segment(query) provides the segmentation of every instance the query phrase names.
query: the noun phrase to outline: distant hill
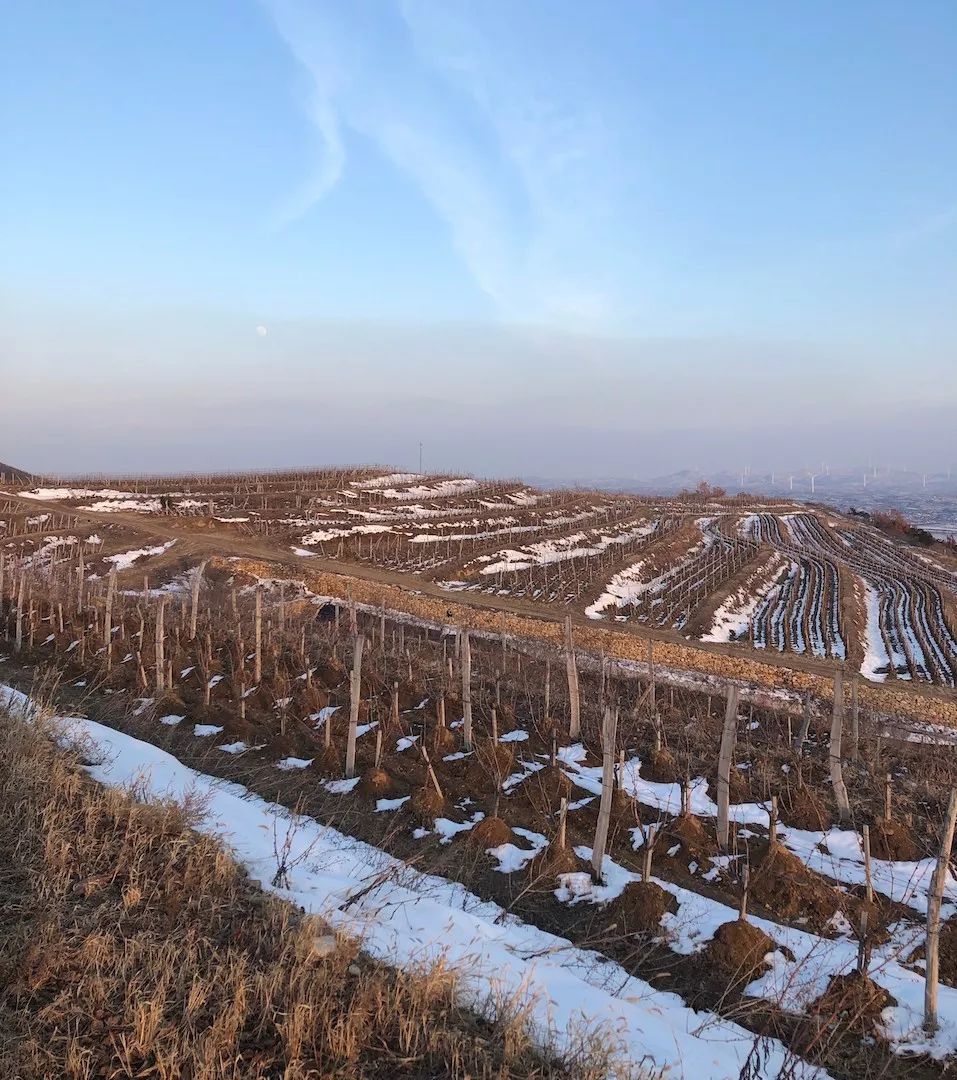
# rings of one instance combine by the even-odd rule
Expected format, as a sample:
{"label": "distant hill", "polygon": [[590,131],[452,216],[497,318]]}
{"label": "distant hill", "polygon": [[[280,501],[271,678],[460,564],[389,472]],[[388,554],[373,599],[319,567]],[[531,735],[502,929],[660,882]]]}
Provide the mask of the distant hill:
{"label": "distant hill", "polygon": [[31,474],[7,464],[0,462],[0,477],[6,482],[12,482],[21,483],[28,482],[31,478]]}

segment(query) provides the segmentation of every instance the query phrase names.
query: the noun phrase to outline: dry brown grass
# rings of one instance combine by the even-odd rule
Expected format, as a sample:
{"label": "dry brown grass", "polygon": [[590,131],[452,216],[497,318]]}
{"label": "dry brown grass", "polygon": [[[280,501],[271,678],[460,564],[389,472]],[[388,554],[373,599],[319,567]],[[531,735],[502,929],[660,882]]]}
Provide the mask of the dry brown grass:
{"label": "dry brown grass", "polygon": [[216,842],[190,831],[190,807],[143,805],[126,793],[94,785],[73,753],[61,750],[32,725],[0,715],[0,1076],[22,1080],[59,1077],[80,1078],[156,1077],[162,1080],[267,1077],[295,1080],[308,1077],[598,1077],[610,1066],[594,1040],[584,1039],[575,1060],[562,1063],[534,1049],[519,1013],[488,1022],[456,1005],[454,977],[444,971],[402,975],[367,961],[352,942],[336,939],[332,948],[326,929],[287,904],[260,892]]}

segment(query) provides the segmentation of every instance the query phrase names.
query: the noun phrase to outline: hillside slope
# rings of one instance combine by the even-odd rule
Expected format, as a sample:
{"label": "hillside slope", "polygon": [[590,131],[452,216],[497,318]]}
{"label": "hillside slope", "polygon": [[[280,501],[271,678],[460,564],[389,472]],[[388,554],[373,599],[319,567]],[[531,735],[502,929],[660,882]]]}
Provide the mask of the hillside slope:
{"label": "hillside slope", "polygon": [[6,483],[24,483],[28,482],[32,479],[31,475],[25,471],[4,463],[0,461],[0,475]]}

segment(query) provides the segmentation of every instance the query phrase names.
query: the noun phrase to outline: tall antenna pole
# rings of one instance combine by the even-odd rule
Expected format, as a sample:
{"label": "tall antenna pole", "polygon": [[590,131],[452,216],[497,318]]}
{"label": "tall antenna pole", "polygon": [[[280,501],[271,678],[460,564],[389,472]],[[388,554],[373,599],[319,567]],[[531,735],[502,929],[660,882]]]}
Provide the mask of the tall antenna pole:
{"label": "tall antenna pole", "polygon": [[423,444],[420,440],[419,445],[419,473],[421,474],[423,470]]}

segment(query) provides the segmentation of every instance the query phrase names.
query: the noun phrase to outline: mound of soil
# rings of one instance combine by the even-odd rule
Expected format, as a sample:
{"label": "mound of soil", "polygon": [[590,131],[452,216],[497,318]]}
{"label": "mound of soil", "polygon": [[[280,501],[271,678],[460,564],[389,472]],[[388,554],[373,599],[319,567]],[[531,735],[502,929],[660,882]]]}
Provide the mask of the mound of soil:
{"label": "mound of soil", "polygon": [[640,823],[640,816],[637,802],[621,788],[616,788],[613,793],[612,800],[612,814],[617,817],[627,819],[629,823]]}
{"label": "mound of soil", "polygon": [[670,823],[657,845],[657,850],[667,852],[677,841],[686,857],[693,857],[700,860],[716,854],[717,850],[716,840],[695,815],[681,814]]}
{"label": "mound of soil", "polygon": [[444,800],[431,784],[426,784],[416,790],[408,804],[409,809],[416,819],[425,824],[432,825],[437,817],[442,816],[446,808]]}
{"label": "mound of soil", "polygon": [[454,732],[446,727],[436,727],[432,734],[432,751],[434,756],[442,756],[453,752],[457,749],[458,742]]}
{"label": "mound of soil", "polygon": [[339,687],[344,681],[346,677],[346,672],[344,666],[339,662],[330,662],[319,664],[316,668],[314,675],[315,679],[326,689],[334,689]]}
{"label": "mound of soil", "polygon": [[834,976],[824,994],[811,1006],[815,1015],[824,1019],[829,1027],[851,1031],[860,1036],[873,1034],[879,1024],[883,1009],[896,1004],[896,1000],[881,987],[866,976],[854,972]]}
{"label": "mound of soil", "polygon": [[288,731],[285,735],[278,734],[270,738],[263,749],[263,754],[268,757],[280,759],[291,756],[295,756],[299,748],[296,741]]}
{"label": "mound of soil", "polygon": [[787,921],[792,921],[800,917],[807,917],[816,929],[822,929],[841,907],[841,895],[810,869],[796,856],[779,844],[774,844],[766,853],[751,876],[750,896],[778,918]]}
{"label": "mound of soil", "polygon": [[383,769],[374,767],[365,771],[361,777],[358,789],[361,794],[371,798],[383,798],[395,792],[395,785],[389,773]]}
{"label": "mound of soil", "polygon": [[748,921],[739,919],[722,924],[704,952],[708,961],[736,981],[750,982],[762,974],[768,967],[764,957],[778,947],[769,936]]}
{"label": "mound of soil", "polygon": [[833,819],[830,809],[813,791],[805,787],[790,790],[778,800],[782,821],[791,827],[807,831],[827,831],[831,826]]}
{"label": "mound of soil", "polygon": [[400,682],[398,690],[398,698],[400,711],[412,709],[419,705],[426,695],[416,688],[406,680]]}
{"label": "mound of soil", "polygon": [[[740,770],[732,766],[729,773],[729,798],[731,803],[744,802],[750,800],[750,786],[746,777]],[[708,784],[707,792],[712,801],[717,801],[717,779],[711,778]]]}
{"label": "mound of soil", "polygon": [[870,829],[871,856],[878,859],[897,861],[915,861],[921,858],[921,854],[911,832],[899,822],[881,818]]}
{"label": "mound of soil", "polygon": [[313,760],[309,768],[316,773],[324,777],[340,776],[343,768],[343,755],[334,744],[327,748],[325,746]]}
{"label": "mound of soil", "polygon": [[242,741],[250,745],[256,742],[256,729],[249,719],[244,719],[237,716],[233,716],[223,722],[222,740],[226,742]]}
{"label": "mound of soil", "polygon": [[554,888],[557,883],[556,879],[562,874],[575,872],[584,869],[581,863],[571,847],[559,848],[550,845],[528,862],[528,870],[531,880],[546,883],[548,888]]}
{"label": "mound of soil", "polygon": [[492,777],[499,776],[503,779],[511,774],[514,770],[515,754],[514,750],[510,744],[493,743],[489,740],[481,740],[475,744],[474,766],[487,775]]}
{"label": "mound of soil", "polygon": [[471,829],[467,836],[467,842],[470,846],[477,847],[483,850],[500,846],[507,843],[513,842],[515,838],[509,825],[500,817],[492,816],[487,816]]}
{"label": "mound of soil", "polygon": [[625,933],[655,934],[660,928],[661,919],[667,911],[673,913],[678,910],[678,903],[673,895],[654,882],[630,882],[619,897],[610,906],[610,912]]}
{"label": "mound of soil", "polygon": [[642,759],[640,770],[640,776],[644,779],[658,783],[672,783],[679,782],[682,778],[679,774],[678,764],[673,755],[665,748],[656,753],[651,752],[646,759]]}
{"label": "mound of soil", "polygon": [[562,798],[570,799],[573,788],[572,783],[560,767],[548,765],[531,775],[513,790],[512,797],[527,800],[539,813],[550,813],[558,809]]}

